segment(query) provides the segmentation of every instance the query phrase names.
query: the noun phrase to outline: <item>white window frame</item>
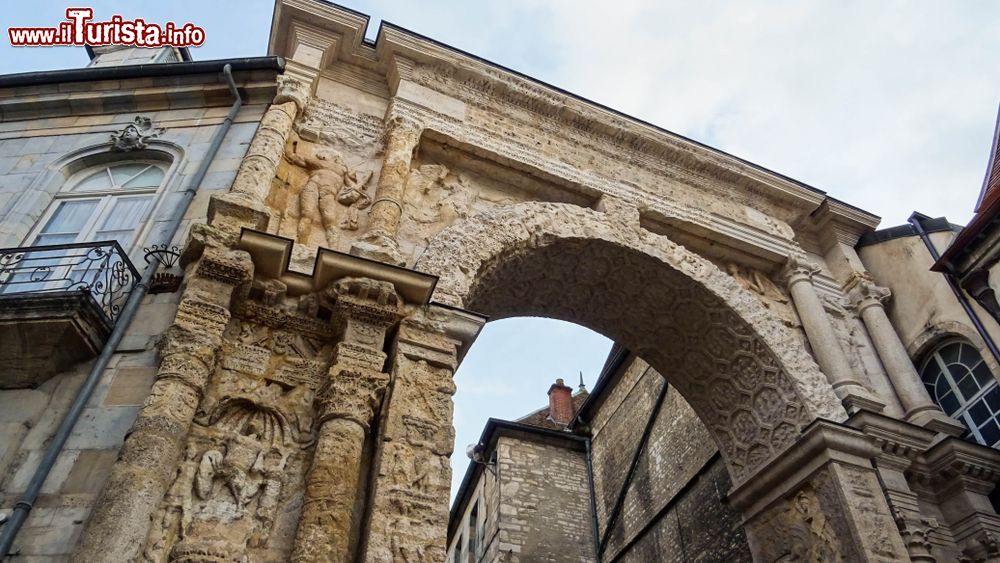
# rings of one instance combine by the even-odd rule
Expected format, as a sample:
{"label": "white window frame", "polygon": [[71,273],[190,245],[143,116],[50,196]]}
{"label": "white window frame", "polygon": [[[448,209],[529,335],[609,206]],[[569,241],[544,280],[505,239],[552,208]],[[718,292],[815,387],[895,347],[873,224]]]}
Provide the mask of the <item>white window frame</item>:
{"label": "white window frame", "polygon": [[[978,443],[996,448],[1000,447],[1000,442],[987,444],[980,432],[979,427],[971,417],[969,410],[978,403],[985,400],[986,395],[996,388],[1000,386],[993,371],[989,370],[993,378],[992,382],[982,386],[971,398],[966,399],[960,390],[941,354],[942,349],[954,344],[960,344],[968,347],[975,351],[979,358],[979,362],[971,366],[967,365],[958,358],[958,362],[971,372],[973,368],[981,364],[989,367],[979,349],[969,341],[963,338],[950,338],[939,342],[928,352],[925,359],[920,366],[921,384],[928,384],[923,379],[923,373],[932,362],[936,364],[949,386],[952,394],[959,403],[958,409],[951,416],[961,421],[968,431],[970,436]],[[1000,424],[1000,413],[996,413],[993,418]],[[938,407],[936,392],[930,395]]]}
{"label": "white window frame", "polygon": [[[98,241],[87,239],[96,234],[98,220],[102,219],[115,200],[142,197],[150,197],[148,206],[127,248],[123,247],[125,254],[130,256],[147,234],[150,223],[149,219],[159,204],[158,194],[163,191],[168,181],[171,165],[168,161],[145,158],[130,159],[123,158],[90,165],[77,171],[68,177],[60,190],[54,197],[25,240],[24,246],[32,246],[63,202],[73,200],[97,200],[98,204],[85,225],[80,230],[74,243]],[[98,170],[109,169],[117,164],[143,163],[158,167],[164,174],[158,186],[147,188],[124,188],[84,191],[74,191],[79,184]]]}

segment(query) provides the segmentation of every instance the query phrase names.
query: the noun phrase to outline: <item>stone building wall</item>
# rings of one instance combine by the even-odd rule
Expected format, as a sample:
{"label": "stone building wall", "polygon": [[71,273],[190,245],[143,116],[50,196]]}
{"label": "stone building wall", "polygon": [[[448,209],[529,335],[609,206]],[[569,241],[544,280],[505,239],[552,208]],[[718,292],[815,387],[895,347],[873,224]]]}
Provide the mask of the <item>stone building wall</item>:
{"label": "stone building wall", "polygon": [[[502,435],[495,441],[495,471],[480,470],[476,481],[458,501],[465,508],[449,538],[449,563],[490,562],[579,562],[594,561],[590,495],[585,453],[579,440],[559,440],[526,431]],[[483,541],[482,548],[476,549],[476,529]],[[478,515],[477,527],[473,528],[471,515],[474,509]]]}
{"label": "stone building wall", "polygon": [[665,384],[663,377],[638,358],[632,357],[615,374],[590,415],[592,419],[594,477],[600,528],[607,536],[604,560],[620,557],[622,561],[712,561],[723,562],[752,560],[738,514],[722,500],[731,486],[730,477],[711,435],[676,389],[668,387],[629,485],[619,514],[608,534],[609,519],[656,401]]}
{"label": "stone building wall", "polygon": [[553,445],[533,443],[516,439],[500,439],[497,460],[500,486],[505,494],[500,503],[500,528],[505,531],[497,545],[501,561],[522,562],[582,562],[593,561],[593,544],[585,453]]}
{"label": "stone building wall", "polygon": [[[175,158],[132,247],[125,250],[140,273],[145,266],[143,247],[167,243],[163,232],[227,111],[232,99],[217,94],[225,86],[217,74],[73,83],[0,89],[0,106],[21,105],[22,113],[5,112],[0,122],[0,249],[32,243],[33,233],[65,180],[63,169],[81,157],[99,158],[105,154],[126,160],[137,153],[112,153],[108,136],[123,129],[139,115],[151,118],[153,125],[165,129],[151,148],[168,152]],[[174,319],[180,292],[146,295],[136,316],[46,481],[41,494],[13,547],[18,561],[47,562],[68,560],[95,500],[102,489],[124,439],[148,395],[159,365],[157,344]],[[92,359],[57,374],[35,388],[0,390],[0,513],[8,513],[23,492],[49,442],[92,365]],[[273,97],[275,71],[235,74],[237,83],[248,86],[246,100],[200,187],[172,244],[182,245],[192,222],[203,221],[211,194],[228,190],[269,101],[249,86],[254,81],[268,81]],[[67,103],[45,103],[57,91]]]}
{"label": "stone building wall", "polygon": [[[982,357],[990,364],[993,375],[1000,374],[1000,369],[950,288],[944,275],[930,270],[933,260],[924,244],[918,236],[912,234],[861,247],[859,253],[868,268],[893,294],[886,309],[904,345],[914,361],[920,363],[924,352],[946,337],[960,337],[975,343]],[[987,331],[995,341],[1000,341],[1000,325],[973,299],[969,297],[968,302],[977,313]],[[940,252],[949,246],[956,233],[949,231],[930,233],[931,240]]]}

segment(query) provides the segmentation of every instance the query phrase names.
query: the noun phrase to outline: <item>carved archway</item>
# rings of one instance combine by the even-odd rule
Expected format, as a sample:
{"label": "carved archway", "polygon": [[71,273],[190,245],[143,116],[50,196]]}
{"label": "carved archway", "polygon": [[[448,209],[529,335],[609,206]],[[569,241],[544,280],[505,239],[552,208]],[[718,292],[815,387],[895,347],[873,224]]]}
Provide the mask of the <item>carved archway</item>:
{"label": "carved archway", "polygon": [[485,313],[495,319],[513,316],[545,316],[569,321],[594,329],[632,349],[678,388],[714,435],[736,485],[796,440],[802,428],[817,418],[842,420],[847,416],[822,373],[800,344],[762,304],[712,263],[668,239],[640,228],[637,211],[611,203],[605,212],[565,204],[527,203],[493,209],[454,225],[437,235],[417,262],[415,269],[441,277],[434,296],[437,301]]}

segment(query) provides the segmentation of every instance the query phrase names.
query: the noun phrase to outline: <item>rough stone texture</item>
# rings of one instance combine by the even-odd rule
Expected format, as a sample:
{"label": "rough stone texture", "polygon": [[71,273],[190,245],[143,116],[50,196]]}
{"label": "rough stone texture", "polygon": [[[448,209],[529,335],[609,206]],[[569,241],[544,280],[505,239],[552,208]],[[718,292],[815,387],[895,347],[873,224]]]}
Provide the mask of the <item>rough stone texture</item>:
{"label": "rough stone texture", "polygon": [[[497,471],[499,476],[500,500],[498,521],[495,525],[499,534],[495,541],[499,560],[507,561],[581,562],[594,561],[588,487],[586,475],[586,462],[583,452],[569,450],[565,448],[513,439],[501,439],[497,448]],[[494,529],[487,528],[485,536],[489,538]]]}
{"label": "rough stone texture", "polygon": [[[719,446],[756,558],[904,559],[904,547],[870,464],[882,435],[846,429],[817,419],[844,421],[847,413],[810,353],[810,345],[839,357],[829,333],[813,344],[801,329],[805,322],[828,322],[858,382],[892,403],[893,386],[874,353],[871,339],[844,304],[845,284],[866,271],[850,244],[877,219],[786,178],[388,26],[375,49],[363,40],[365,17],[321,3],[278,1],[271,46],[288,61],[290,80],[252,72],[243,88],[248,102],[182,224],[210,222],[191,231],[182,296],[150,301],[149,322],[137,323],[108,372],[160,342],[160,359],[143,356],[137,367],[158,366],[155,381],[129,429],[137,391],[107,393],[110,372],[53,478],[90,493],[58,494],[38,505],[21,540],[25,556],[65,557],[75,543],[77,561],[162,561],[324,559],[374,561],[444,561],[454,369],[476,332],[454,328],[462,311],[407,303],[391,323],[366,308],[358,320],[337,310],[338,303],[374,298],[384,307],[391,292],[373,289],[407,274],[371,263],[343,276],[368,279],[355,296],[312,285],[312,262],[322,244],[441,276],[434,300],[503,317],[533,314],[565,319],[594,328],[635,351],[683,396]],[[147,145],[173,164],[145,234],[156,243],[230,100],[225,85],[207,75],[14,88],[0,97],[0,246],[21,244],[54,198],[69,163],[107,152],[109,133],[120,131],[141,107],[164,132]],[[85,369],[47,381],[21,417],[0,428],[16,447],[3,446],[4,507],[17,496],[5,483],[24,482]],[[682,495],[662,475],[655,455],[643,462],[622,514],[618,550],[649,521],[668,544],[667,518],[650,517],[654,505],[676,497],[677,522],[723,479],[714,464]],[[243,226],[299,238],[288,259],[290,286],[261,273],[236,240]],[[773,280],[792,255],[819,264],[812,281],[821,305],[803,312]],[[982,506],[983,484],[944,497],[941,483],[929,482],[925,499],[949,498],[941,514],[955,522],[963,507]],[[102,467],[128,434],[96,503],[96,477],[77,462]],[[660,382],[644,379],[623,395],[648,408]],[[988,453],[961,451],[977,474],[993,475]],[[977,558],[990,550],[988,537],[969,533],[960,538]],[[608,472],[599,494],[606,518],[618,475]],[[690,472],[703,452],[672,451]],[[884,354],[897,336],[883,326],[877,351]],[[303,200],[314,223],[302,229]],[[918,464],[922,450],[911,445],[910,464]],[[608,450],[614,464],[629,456]],[[654,440],[650,452],[670,447]],[[610,414],[603,431],[615,433]]]}
{"label": "rough stone texture", "polygon": [[605,389],[590,422],[593,442],[594,481],[600,530],[606,536],[605,561],[619,556],[626,561],[674,560],[679,561],[749,561],[749,551],[737,513],[720,499],[730,487],[730,480],[708,430],[676,390],[668,390],[626,493],[620,515],[608,532],[610,514],[617,499],[656,398],[664,384],[663,377],[641,360],[633,357],[617,374],[612,386]]}
{"label": "rough stone texture", "polygon": [[[553,317],[583,324],[636,351],[680,389],[719,441],[730,469],[738,481],[791,442],[807,421],[817,416],[840,421],[846,417],[828,382],[779,321],[752,295],[714,265],[663,237],[630,224],[628,209],[603,213],[567,205],[537,203],[516,205],[484,213],[452,227],[435,238],[416,268],[442,276],[437,289],[438,298],[498,317],[523,315]],[[565,292],[566,281],[571,280],[577,291]]]}

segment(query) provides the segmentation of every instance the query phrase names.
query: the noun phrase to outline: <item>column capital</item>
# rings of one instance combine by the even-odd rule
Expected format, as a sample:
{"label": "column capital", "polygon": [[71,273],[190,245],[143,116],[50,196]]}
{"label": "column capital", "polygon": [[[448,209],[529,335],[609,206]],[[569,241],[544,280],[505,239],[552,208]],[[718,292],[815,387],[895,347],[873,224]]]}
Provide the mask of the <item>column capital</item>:
{"label": "column capital", "polygon": [[331,368],[329,378],[317,393],[316,400],[319,425],[331,419],[340,419],[349,420],[357,424],[367,433],[371,427],[371,422],[379,408],[385,390],[389,381],[389,375],[378,371],[355,369],[343,366],[336,365]]}
{"label": "column capital", "polygon": [[384,122],[384,130],[383,139],[386,146],[391,142],[402,144],[415,146],[419,138],[419,136],[425,128],[424,124],[415,117],[401,112],[393,111],[397,107],[394,105],[389,111]]}
{"label": "column capital", "polygon": [[277,81],[277,91],[273,101],[274,104],[281,104],[289,102],[294,102],[296,106],[296,113],[301,114],[307,106],[311,92],[311,83],[307,83],[304,79],[297,78],[290,76],[280,75]]}
{"label": "column capital", "polygon": [[881,307],[885,301],[891,297],[891,291],[887,288],[876,285],[872,279],[867,274],[859,273],[855,273],[844,287],[850,304],[859,314],[870,307],[875,306]]}
{"label": "column capital", "polygon": [[818,265],[805,259],[805,256],[791,255],[788,258],[781,272],[781,277],[785,282],[788,288],[800,282],[805,281],[811,282],[813,276],[819,273],[822,269]]}
{"label": "column capital", "polygon": [[341,341],[335,345],[335,363],[345,369],[349,368],[381,372],[386,359],[384,349],[386,333],[402,316],[402,299],[391,282],[359,277],[346,277],[333,282],[326,291],[327,298],[333,303],[334,324],[342,335]]}

